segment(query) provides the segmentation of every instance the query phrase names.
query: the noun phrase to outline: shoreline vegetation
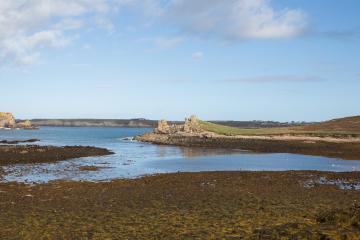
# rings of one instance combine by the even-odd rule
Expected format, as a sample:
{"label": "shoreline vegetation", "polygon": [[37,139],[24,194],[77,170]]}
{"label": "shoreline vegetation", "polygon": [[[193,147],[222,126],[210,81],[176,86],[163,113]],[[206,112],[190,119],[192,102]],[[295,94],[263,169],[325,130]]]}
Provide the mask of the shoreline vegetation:
{"label": "shoreline vegetation", "polygon": [[0,239],[180,239],[357,239],[360,235],[360,193],[350,186],[349,190],[341,190],[341,182],[360,184],[360,177],[359,173],[336,173],[305,171],[289,172],[214,172],[165,174],[143,177],[138,179],[116,180],[109,182],[97,182],[56,181],[45,184],[0,183]]}
{"label": "shoreline vegetation", "polygon": [[195,116],[186,119],[184,125],[169,125],[165,120],[159,121],[158,125],[154,132],[135,137],[135,140],[157,144],[172,145],[194,147],[229,148],[247,150],[255,152],[268,153],[295,153],[309,155],[314,155],[346,159],[347,160],[360,160],[360,117],[353,117],[328,121],[323,123],[304,126],[273,128],[263,128],[249,129],[232,127],[211,123],[200,120]]}

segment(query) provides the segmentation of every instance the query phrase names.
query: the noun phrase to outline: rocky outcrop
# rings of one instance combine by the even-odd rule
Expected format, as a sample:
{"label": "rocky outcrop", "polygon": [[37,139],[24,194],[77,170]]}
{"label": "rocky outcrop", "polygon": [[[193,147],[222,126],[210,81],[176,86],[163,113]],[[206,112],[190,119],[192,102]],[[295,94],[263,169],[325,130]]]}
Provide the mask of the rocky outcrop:
{"label": "rocky outcrop", "polygon": [[33,129],[34,127],[31,122],[30,120],[26,120],[26,121],[21,122],[16,125],[18,128],[29,129]]}
{"label": "rocky outcrop", "polygon": [[190,118],[186,118],[185,121],[184,128],[184,132],[189,133],[199,133],[203,131],[201,128],[199,121],[199,119],[194,115],[193,114]]}
{"label": "rocky outcrop", "polygon": [[0,128],[12,128],[16,127],[16,122],[14,117],[11,113],[5,112],[0,112]]}
{"label": "rocky outcrop", "polygon": [[157,127],[154,132],[157,134],[182,134],[180,133],[187,134],[199,133],[203,132],[200,125],[199,120],[195,115],[193,115],[189,118],[185,118],[185,123],[183,124],[175,124],[169,125],[167,121],[165,120],[160,120],[158,123]]}
{"label": "rocky outcrop", "polygon": [[0,128],[15,128],[30,129],[34,129],[36,128],[32,125],[31,121],[28,120],[20,122],[17,123],[14,117],[11,113],[5,112],[0,112]]}
{"label": "rocky outcrop", "polygon": [[158,125],[156,129],[155,130],[156,133],[162,134],[166,134],[170,133],[170,127],[166,120],[160,120],[158,123]]}

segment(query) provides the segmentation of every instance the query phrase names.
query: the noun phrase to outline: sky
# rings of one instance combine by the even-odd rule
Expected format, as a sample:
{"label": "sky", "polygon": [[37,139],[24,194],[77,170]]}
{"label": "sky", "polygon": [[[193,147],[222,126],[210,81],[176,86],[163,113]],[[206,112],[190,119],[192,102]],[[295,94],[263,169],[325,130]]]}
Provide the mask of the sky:
{"label": "sky", "polygon": [[264,120],[287,121],[318,121],[360,114],[360,1],[355,0],[188,0],[0,0],[0,111],[12,112],[17,118],[139,118],[180,120],[193,113],[205,120]]}

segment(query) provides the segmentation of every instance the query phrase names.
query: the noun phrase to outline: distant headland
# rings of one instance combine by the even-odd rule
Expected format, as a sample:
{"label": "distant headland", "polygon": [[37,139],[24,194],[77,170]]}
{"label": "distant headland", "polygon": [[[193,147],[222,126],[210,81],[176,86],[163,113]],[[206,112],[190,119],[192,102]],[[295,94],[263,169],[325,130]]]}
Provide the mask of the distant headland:
{"label": "distant headland", "polygon": [[[133,118],[131,119],[31,119],[32,124],[37,127],[45,126],[58,127],[115,127],[138,128],[156,128],[159,120],[153,120],[142,118]],[[262,128],[281,127],[305,125],[312,124],[307,122],[288,122],[266,121],[252,120],[254,121],[226,121],[210,120],[209,122],[222,125],[234,127],[247,128]],[[175,125],[184,124],[184,121],[166,121],[171,125],[176,124]]]}
{"label": "distant headland", "polygon": [[201,120],[194,116],[189,117],[191,118],[186,118],[184,124],[170,124],[165,120],[160,120],[157,127],[154,132],[135,137],[135,139],[140,141],[158,144],[183,146],[190,147],[201,147],[222,148],[241,149],[255,152],[274,153],[296,153],[310,155],[315,155],[347,159],[360,159],[360,116],[349,117],[340,119],[336,119],[320,123],[311,124],[300,126],[295,126],[260,128],[247,128],[231,127]]}

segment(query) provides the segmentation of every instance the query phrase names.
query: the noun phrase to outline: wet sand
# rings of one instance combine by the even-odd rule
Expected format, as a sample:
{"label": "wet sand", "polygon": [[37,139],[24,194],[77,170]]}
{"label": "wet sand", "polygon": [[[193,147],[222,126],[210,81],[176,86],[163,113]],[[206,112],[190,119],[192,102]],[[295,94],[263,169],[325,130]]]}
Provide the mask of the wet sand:
{"label": "wet sand", "polygon": [[360,160],[360,143],[358,140],[354,141],[331,141],[308,137],[306,139],[298,140],[295,138],[286,137],[282,138],[268,137],[264,138],[256,137],[229,137],[221,136],[209,137],[201,135],[167,134],[147,133],[141,136],[137,136],[135,140],[158,144],[183,146],[188,147],[201,147],[216,148],[239,149],[262,153],[289,153],[340,158],[346,160]]}
{"label": "wet sand", "polygon": [[120,180],[100,183],[56,181],[45,184],[30,185],[15,183],[0,183],[0,239],[282,239],[360,239],[360,190],[341,190],[334,182],[346,182],[351,187],[360,182],[360,172],[346,173],[333,173],[302,171],[300,172],[224,172],[167,174],[144,177],[134,180]]}
{"label": "wet sand", "polygon": [[66,146],[62,147],[50,146],[26,145],[0,145],[0,165],[24,163],[44,163],[53,162],[75,158],[83,157],[108,155],[113,153],[107,149],[94,147],[84,146]]}

